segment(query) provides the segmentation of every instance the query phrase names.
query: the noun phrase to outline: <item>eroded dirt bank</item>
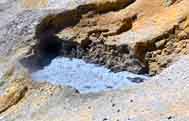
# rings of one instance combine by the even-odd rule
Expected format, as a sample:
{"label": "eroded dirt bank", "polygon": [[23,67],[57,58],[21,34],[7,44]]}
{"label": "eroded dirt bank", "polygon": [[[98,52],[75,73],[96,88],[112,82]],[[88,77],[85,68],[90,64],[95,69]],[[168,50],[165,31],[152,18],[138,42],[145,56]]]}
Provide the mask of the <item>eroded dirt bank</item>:
{"label": "eroded dirt bank", "polygon": [[[98,3],[95,7],[95,4],[82,5],[73,10],[69,10],[65,12],[45,17],[37,27],[36,35],[38,43],[38,49],[35,51],[44,51],[41,53],[49,53],[49,51],[56,51],[52,53],[57,53],[61,55],[72,57],[81,58],[87,61],[105,66],[116,72],[127,70],[135,73],[155,75],[168,66],[181,55],[186,55],[187,51],[186,42],[188,37],[187,32],[188,19],[187,18],[188,12],[184,5],[188,3],[184,1],[175,1],[173,5],[165,8],[164,2],[152,2],[147,5],[148,1],[140,2],[142,1],[123,1],[124,4],[115,1],[111,4],[108,2]],[[153,13],[147,13],[148,9],[153,7]],[[110,9],[103,9],[99,6],[106,6]],[[166,15],[170,15],[170,19],[167,19]],[[48,48],[55,48],[55,50],[51,50]],[[184,48],[184,52],[179,52]],[[122,4],[124,6],[119,6],[118,4]],[[173,51],[175,47],[177,50]],[[173,43],[175,43],[173,48]]]}

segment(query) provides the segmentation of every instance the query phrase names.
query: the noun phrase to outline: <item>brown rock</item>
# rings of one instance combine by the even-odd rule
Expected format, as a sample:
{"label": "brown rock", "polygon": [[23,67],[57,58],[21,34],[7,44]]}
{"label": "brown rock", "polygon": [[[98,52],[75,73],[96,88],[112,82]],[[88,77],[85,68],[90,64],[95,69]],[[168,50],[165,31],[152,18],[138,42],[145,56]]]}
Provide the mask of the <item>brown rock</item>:
{"label": "brown rock", "polygon": [[0,113],[4,112],[5,111],[11,107],[12,106],[17,104],[24,96],[27,91],[27,86],[26,86],[19,82],[15,81],[7,90],[6,94],[2,96],[0,96]]}

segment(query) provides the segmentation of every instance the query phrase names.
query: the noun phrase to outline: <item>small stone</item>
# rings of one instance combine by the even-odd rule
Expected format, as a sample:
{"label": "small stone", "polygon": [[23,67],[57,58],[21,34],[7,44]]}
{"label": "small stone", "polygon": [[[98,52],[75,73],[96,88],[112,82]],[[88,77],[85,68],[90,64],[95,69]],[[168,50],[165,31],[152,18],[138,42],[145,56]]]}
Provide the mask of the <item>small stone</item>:
{"label": "small stone", "polygon": [[118,109],[117,111],[119,114],[120,110],[120,109]]}
{"label": "small stone", "polygon": [[88,109],[91,109],[91,106],[89,106]]}
{"label": "small stone", "polygon": [[165,38],[164,40],[159,41],[155,43],[155,47],[158,49],[163,47],[166,43],[166,42]]}
{"label": "small stone", "polygon": [[140,83],[144,82],[144,78],[137,77],[131,78],[132,77],[127,77],[127,79],[134,83]]}
{"label": "small stone", "polygon": [[108,121],[108,119],[106,118],[104,118],[103,121]]}
{"label": "small stone", "polygon": [[115,107],[115,104],[112,104],[112,107]]}
{"label": "small stone", "polygon": [[135,101],[131,99],[130,101],[131,103]]}
{"label": "small stone", "polygon": [[161,54],[161,50],[157,50],[156,53],[157,54]]}
{"label": "small stone", "polygon": [[173,118],[174,117],[170,116],[167,118],[169,120]]}

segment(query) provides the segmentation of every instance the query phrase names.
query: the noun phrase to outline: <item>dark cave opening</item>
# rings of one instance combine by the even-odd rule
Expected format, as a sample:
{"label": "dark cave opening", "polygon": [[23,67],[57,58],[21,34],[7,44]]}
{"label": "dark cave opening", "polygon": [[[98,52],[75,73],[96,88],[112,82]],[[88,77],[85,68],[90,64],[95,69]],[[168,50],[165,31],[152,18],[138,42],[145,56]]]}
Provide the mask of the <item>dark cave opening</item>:
{"label": "dark cave opening", "polygon": [[52,60],[57,57],[66,57],[71,59],[74,58],[81,59],[88,63],[98,64],[96,65],[104,66],[109,69],[113,72],[129,71],[130,72],[138,74],[146,74],[148,73],[148,69],[146,65],[145,65],[131,53],[128,46],[127,45],[119,46],[111,46],[105,45],[103,41],[97,42],[93,42],[89,40],[88,44],[86,46],[82,46],[78,43],[71,40],[63,40],[51,34],[45,35],[47,34],[39,36],[37,45],[33,48],[34,53],[32,56],[22,59],[22,63],[28,68],[29,68],[33,71],[36,71],[43,68],[51,63]]}

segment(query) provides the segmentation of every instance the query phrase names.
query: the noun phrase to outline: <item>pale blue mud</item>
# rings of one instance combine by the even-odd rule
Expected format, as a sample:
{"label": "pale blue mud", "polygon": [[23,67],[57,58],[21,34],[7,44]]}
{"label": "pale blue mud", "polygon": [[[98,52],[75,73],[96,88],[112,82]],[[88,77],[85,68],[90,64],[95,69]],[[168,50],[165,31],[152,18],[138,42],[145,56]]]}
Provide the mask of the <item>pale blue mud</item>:
{"label": "pale blue mud", "polygon": [[89,64],[79,59],[71,59],[63,57],[58,57],[54,59],[53,59],[51,63],[47,66],[42,69],[35,72],[32,75],[33,80],[38,81],[47,81],[53,84],[60,85],[64,85],[71,86],[77,89],[80,93],[96,92],[112,90],[114,90],[122,88],[135,84],[137,84],[132,82],[134,77],[136,79],[138,80],[134,80],[135,81],[139,80],[140,81],[147,80],[148,78],[147,76],[139,75],[134,74],[126,71],[122,72],[114,73],[102,66],[100,66],[93,64]]}

